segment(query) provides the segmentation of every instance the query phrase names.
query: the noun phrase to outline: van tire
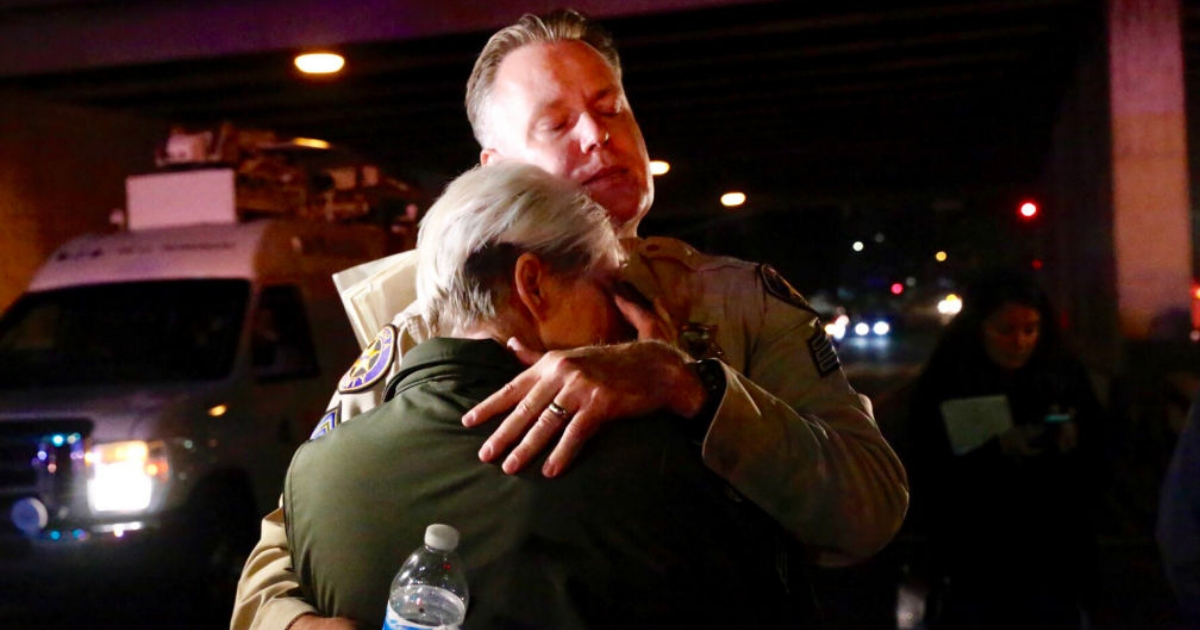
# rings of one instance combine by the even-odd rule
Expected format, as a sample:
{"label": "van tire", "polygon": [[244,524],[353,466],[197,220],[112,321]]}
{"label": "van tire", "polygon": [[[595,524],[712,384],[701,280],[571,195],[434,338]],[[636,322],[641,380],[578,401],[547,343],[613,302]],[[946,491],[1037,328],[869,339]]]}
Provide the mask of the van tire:
{"label": "van tire", "polygon": [[189,574],[192,584],[193,603],[199,616],[228,623],[231,615],[238,581],[246,560],[257,539],[257,511],[246,481],[235,478],[213,480],[196,489],[190,504],[189,518],[194,534],[189,549]]}

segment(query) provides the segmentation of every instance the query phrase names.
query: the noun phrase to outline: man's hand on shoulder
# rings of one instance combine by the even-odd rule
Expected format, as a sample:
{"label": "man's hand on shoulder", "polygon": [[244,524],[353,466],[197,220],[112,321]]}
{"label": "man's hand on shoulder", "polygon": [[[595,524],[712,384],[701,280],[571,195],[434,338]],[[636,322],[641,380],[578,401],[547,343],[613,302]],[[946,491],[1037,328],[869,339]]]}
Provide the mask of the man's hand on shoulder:
{"label": "man's hand on shoulder", "polygon": [[483,461],[492,461],[516,443],[501,467],[508,474],[516,473],[546,448],[557,433],[562,434],[541,471],[547,477],[557,476],[569,465],[584,443],[603,425],[614,420],[640,416],[660,410],[667,410],[687,418],[695,416],[704,405],[705,391],[697,376],[688,366],[690,358],[676,348],[660,341],[648,340],[608,346],[594,346],[541,354],[527,349],[514,339],[508,343],[523,361],[531,366],[515,379],[467,413],[462,420],[465,426],[475,426],[506,411],[511,410],[481,449],[479,455]]}

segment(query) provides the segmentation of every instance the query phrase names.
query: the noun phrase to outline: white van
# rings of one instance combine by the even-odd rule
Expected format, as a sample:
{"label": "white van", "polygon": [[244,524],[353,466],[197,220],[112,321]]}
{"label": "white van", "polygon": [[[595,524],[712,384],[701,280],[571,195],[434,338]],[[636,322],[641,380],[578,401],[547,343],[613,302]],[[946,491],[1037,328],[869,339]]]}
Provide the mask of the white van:
{"label": "white van", "polygon": [[27,291],[0,317],[0,577],[31,579],[38,571],[59,579],[63,561],[77,567],[167,562],[166,551],[180,551],[185,564],[216,586],[234,584],[248,550],[257,539],[259,518],[276,506],[290,456],[318,422],[340,375],[359,353],[330,274],[384,254],[384,233],[372,227],[272,219],[238,223],[148,229],[76,238],[57,250],[37,273]]}

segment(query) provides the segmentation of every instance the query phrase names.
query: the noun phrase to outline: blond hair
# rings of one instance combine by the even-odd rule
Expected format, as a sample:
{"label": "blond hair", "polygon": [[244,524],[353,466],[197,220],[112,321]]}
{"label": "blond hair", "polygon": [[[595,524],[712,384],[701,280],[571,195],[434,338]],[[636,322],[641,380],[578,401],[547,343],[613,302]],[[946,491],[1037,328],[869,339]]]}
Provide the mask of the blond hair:
{"label": "blond hair", "polygon": [[467,84],[465,103],[468,117],[474,134],[481,147],[488,148],[489,122],[485,114],[485,105],[490,96],[499,67],[508,54],[521,47],[532,44],[566,41],[577,41],[587,44],[597,51],[610,67],[619,84],[621,80],[621,66],[619,56],[608,31],[577,11],[568,9],[555,11],[543,16],[526,14],[515,23],[498,31],[489,39],[477,59]]}

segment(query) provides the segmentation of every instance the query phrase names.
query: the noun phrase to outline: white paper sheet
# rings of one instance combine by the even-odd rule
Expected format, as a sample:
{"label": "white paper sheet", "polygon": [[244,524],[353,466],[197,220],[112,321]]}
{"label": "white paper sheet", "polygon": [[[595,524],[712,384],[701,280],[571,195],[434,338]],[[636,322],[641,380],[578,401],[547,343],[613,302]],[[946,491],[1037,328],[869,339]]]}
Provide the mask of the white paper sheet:
{"label": "white paper sheet", "polygon": [[1012,416],[1006,397],[1002,395],[987,396],[946,400],[941,405],[941,410],[953,452],[957,455],[962,455],[978,448],[992,438],[1005,432],[1013,426]]}
{"label": "white paper sheet", "polygon": [[364,347],[374,339],[380,328],[414,301],[416,296],[415,282],[416,250],[409,250],[345,270],[333,275],[333,281],[339,292],[360,346]]}

